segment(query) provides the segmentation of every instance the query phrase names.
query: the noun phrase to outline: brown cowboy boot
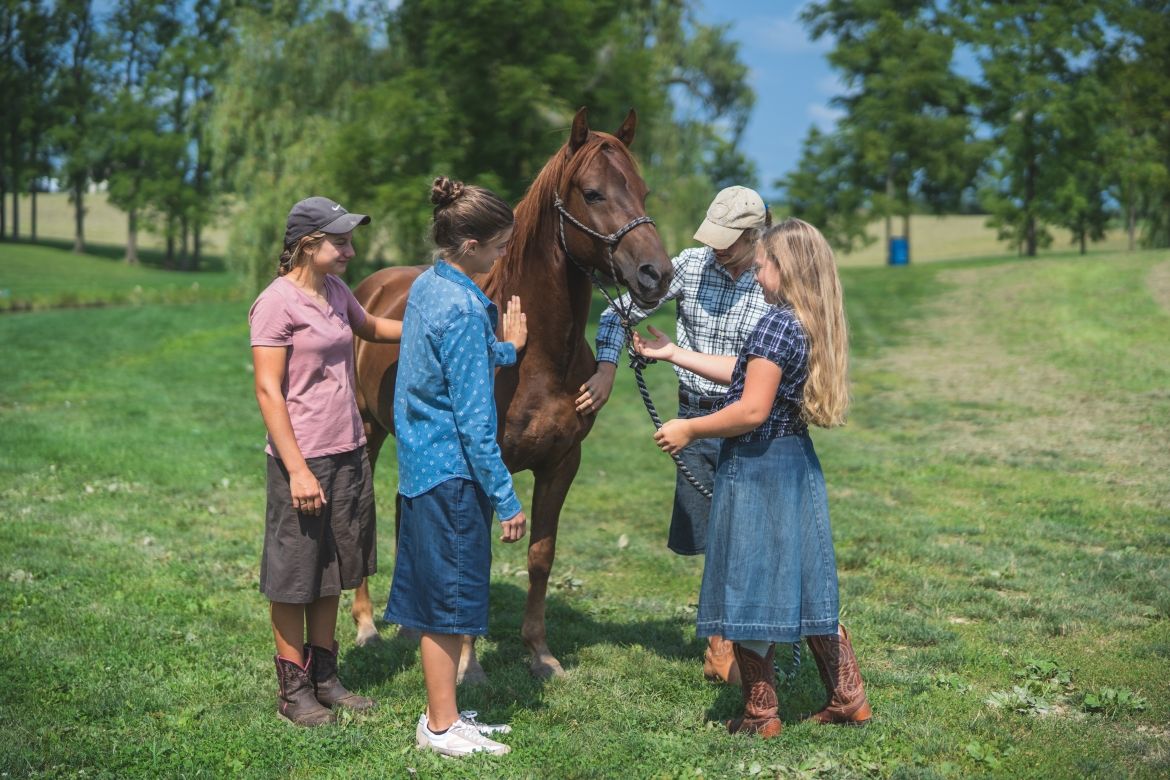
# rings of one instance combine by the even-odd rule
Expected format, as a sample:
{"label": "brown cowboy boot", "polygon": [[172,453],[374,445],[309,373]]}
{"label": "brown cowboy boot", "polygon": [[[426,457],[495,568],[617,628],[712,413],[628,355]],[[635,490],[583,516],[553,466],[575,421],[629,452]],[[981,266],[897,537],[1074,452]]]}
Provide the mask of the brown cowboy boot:
{"label": "brown cowboy boot", "polygon": [[708,637],[708,646],[704,653],[703,673],[706,679],[715,682],[725,682],[732,685],[739,685],[741,681],[738,667],[733,651],[733,643],[717,635]]}
{"label": "brown cowboy boot", "polygon": [[335,722],[335,715],[315,698],[312,680],[309,673],[310,657],[306,655],[306,664],[302,666],[291,660],[278,655],[274,657],[279,684],[278,701],[278,715],[296,725],[305,726],[316,726]]}
{"label": "brown cowboy boot", "polygon": [[726,723],[730,733],[756,734],[765,739],[777,736],[781,733],[782,724],[778,717],[778,703],[775,685],[774,656],[776,647],[771,644],[764,658],[734,642],[733,651],[741,676],[741,685],[744,701],[744,715]]}
{"label": "brown cowboy boot", "polygon": [[806,637],[829,697],[825,706],[818,712],[810,716],[811,720],[821,723],[861,725],[869,721],[873,715],[867,699],[855,655],[846,630],[842,624],[840,634]]}
{"label": "brown cowboy boot", "polygon": [[337,652],[338,644],[334,640],[332,648],[328,649],[313,645],[305,645],[305,657],[311,659],[308,665],[317,701],[326,707],[332,708],[338,706],[358,712],[369,710],[375,706],[375,700],[349,692],[342,684],[337,673]]}

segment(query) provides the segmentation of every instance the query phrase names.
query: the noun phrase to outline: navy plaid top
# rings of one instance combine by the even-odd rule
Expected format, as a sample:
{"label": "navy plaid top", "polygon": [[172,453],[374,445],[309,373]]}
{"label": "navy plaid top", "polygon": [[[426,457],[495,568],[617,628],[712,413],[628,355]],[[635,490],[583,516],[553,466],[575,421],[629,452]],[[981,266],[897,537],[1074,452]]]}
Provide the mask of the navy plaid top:
{"label": "navy plaid top", "polygon": [[738,444],[806,433],[809,426],[801,417],[801,406],[804,386],[808,376],[809,342],[803,327],[790,306],[772,306],[760,319],[740,350],[732,375],[732,380],[723,402],[724,406],[742,399],[749,357],[761,357],[779,366],[782,372],[781,381],[771,410],[766,420],[758,427],[733,439]]}

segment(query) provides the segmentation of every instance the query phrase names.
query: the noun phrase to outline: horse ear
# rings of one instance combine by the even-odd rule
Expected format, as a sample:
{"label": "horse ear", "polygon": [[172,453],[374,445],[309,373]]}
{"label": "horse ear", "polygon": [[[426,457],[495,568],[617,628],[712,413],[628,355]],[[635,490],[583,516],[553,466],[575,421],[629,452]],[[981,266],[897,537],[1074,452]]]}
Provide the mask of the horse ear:
{"label": "horse ear", "polygon": [[569,141],[569,147],[570,153],[575,153],[585,142],[589,132],[589,128],[587,119],[588,109],[584,106],[579,109],[574,118]]}
{"label": "horse ear", "polygon": [[621,126],[614,135],[628,148],[632,147],[637,124],[637,115],[635,110],[631,108]]}

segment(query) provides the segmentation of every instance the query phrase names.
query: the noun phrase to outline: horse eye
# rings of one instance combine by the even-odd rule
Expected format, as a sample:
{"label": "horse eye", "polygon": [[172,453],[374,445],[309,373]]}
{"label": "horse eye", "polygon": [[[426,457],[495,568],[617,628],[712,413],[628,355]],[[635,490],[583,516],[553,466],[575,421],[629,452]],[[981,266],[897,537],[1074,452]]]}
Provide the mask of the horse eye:
{"label": "horse eye", "polygon": [[584,191],[584,196],[587,203],[592,204],[598,203],[604,200],[605,198],[603,194],[595,190],[588,189]]}

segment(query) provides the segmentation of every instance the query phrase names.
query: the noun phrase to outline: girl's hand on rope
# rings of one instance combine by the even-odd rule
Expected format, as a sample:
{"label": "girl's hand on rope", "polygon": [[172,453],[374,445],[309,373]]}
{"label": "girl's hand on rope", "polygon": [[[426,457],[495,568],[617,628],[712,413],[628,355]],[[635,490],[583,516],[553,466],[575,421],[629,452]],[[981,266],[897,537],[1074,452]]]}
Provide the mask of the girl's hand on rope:
{"label": "girl's hand on rope", "polygon": [[520,296],[513,295],[505,308],[503,316],[503,340],[511,342],[519,353],[525,347],[528,333],[526,319],[526,315],[522,310]]}
{"label": "girl's hand on rope", "polygon": [[635,350],[645,357],[671,362],[677,346],[661,331],[651,325],[647,328],[653,336],[654,340],[648,340],[635,330],[632,334],[632,343]]}
{"label": "girl's hand on rope", "polygon": [[659,430],[655,432],[654,437],[656,444],[665,452],[672,455],[676,454],[693,441],[695,437],[691,430],[690,420],[678,418],[665,422]]}
{"label": "girl's hand on rope", "polygon": [[598,412],[606,403],[612,392],[617,365],[606,361],[598,361],[596,373],[580,386],[581,395],[576,399],[576,411],[580,414],[590,414]]}
{"label": "girl's hand on rope", "polygon": [[518,514],[506,521],[501,521],[501,526],[502,534],[500,538],[502,542],[511,543],[520,540],[525,535],[526,529],[526,516],[522,510]]}
{"label": "girl's hand on rope", "polygon": [[325,494],[314,474],[307,467],[302,471],[290,472],[290,487],[292,508],[302,514],[318,515],[327,501]]}

